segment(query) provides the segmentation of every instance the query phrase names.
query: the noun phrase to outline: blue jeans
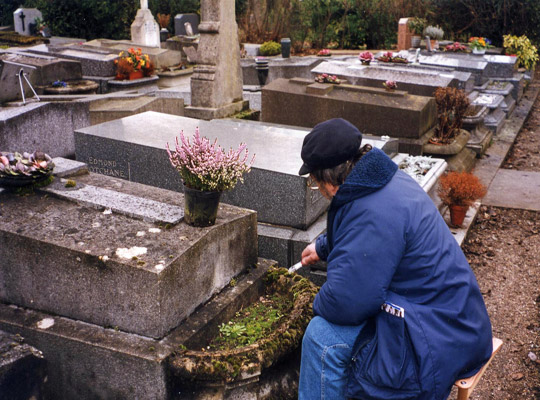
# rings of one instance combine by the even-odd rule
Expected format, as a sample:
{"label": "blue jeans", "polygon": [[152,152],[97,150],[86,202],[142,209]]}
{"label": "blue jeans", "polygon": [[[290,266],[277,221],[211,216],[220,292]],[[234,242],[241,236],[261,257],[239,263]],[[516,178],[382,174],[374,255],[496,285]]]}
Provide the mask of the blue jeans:
{"label": "blue jeans", "polygon": [[299,387],[298,400],[333,400],[346,399],[345,394],[347,379],[348,366],[351,359],[354,343],[365,323],[358,326],[342,326],[333,324],[316,315],[310,322],[305,332],[302,344],[302,350]]}

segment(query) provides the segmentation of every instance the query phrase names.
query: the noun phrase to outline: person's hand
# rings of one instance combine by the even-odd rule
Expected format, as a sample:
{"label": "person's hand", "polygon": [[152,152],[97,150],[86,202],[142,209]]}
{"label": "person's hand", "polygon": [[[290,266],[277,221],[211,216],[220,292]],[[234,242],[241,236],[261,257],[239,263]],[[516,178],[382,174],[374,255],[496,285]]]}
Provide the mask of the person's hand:
{"label": "person's hand", "polygon": [[319,261],[320,259],[316,251],[315,243],[310,243],[303,251],[301,257],[301,262],[303,266],[310,265],[315,263]]}

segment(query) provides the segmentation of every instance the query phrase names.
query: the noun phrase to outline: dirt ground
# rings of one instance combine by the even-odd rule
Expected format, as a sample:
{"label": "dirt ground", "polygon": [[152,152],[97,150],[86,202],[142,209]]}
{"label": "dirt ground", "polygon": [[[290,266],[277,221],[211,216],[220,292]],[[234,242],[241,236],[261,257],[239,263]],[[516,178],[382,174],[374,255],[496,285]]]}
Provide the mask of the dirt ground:
{"label": "dirt ground", "polygon": [[[503,400],[540,399],[540,212],[482,206],[463,246],[464,251],[476,275],[492,321],[494,335],[503,340],[504,345],[473,393],[470,399],[485,400]],[[504,163],[503,168],[530,171],[540,171],[540,96],[536,101],[529,117],[517,138]],[[540,73],[537,72],[534,85],[540,84]]]}

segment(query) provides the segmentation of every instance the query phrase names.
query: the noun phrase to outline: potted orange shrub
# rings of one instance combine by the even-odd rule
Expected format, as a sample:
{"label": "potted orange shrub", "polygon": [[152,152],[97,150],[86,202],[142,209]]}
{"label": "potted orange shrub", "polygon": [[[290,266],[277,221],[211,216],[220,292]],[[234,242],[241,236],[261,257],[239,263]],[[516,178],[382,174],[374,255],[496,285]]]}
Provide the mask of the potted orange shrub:
{"label": "potted orange shrub", "polygon": [[118,54],[120,58],[115,60],[115,63],[117,67],[117,72],[116,79],[121,80],[129,79],[130,80],[151,76],[154,72],[154,66],[147,54],[143,54],[141,49],[130,48],[127,52],[123,51]]}
{"label": "potted orange shrub", "polygon": [[450,172],[441,176],[439,180],[438,194],[442,202],[449,207],[451,220],[451,224],[457,227],[461,226],[465,217],[468,208],[477,200],[485,196],[487,189],[473,173],[463,172]]}

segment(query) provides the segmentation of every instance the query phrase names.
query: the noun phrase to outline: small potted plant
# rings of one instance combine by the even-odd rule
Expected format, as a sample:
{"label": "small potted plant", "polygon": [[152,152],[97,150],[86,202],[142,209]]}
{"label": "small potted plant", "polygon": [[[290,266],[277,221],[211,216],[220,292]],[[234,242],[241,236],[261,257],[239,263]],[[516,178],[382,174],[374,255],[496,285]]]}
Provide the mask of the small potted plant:
{"label": "small potted plant", "polygon": [[468,42],[473,54],[483,55],[490,46],[491,48],[491,42],[489,39],[482,37],[471,37]]}
{"label": "small potted plant", "polygon": [[407,24],[408,29],[413,33],[411,40],[411,46],[415,48],[420,47],[421,37],[423,31],[427,24],[427,20],[424,18],[415,17],[408,19]]}
{"label": "small potted plant", "polygon": [[359,54],[359,58],[362,64],[365,65],[369,65],[370,63],[374,58],[373,54],[372,53],[368,51],[365,51]]}
{"label": "small potted plant", "polygon": [[151,76],[154,72],[154,66],[147,54],[142,54],[142,51],[139,47],[138,49],[130,48],[127,52],[123,51],[118,54],[120,58],[115,60],[115,63],[117,67],[117,72],[116,79],[121,80],[129,79],[130,80]]}
{"label": "small potted plant", "polygon": [[178,171],[183,181],[184,187],[185,204],[184,209],[185,213],[184,218],[185,222],[193,226],[202,227],[214,225],[216,219],[220,196],[223,191],[233,189],[238,181],[243,182],[243,174],[250,171],[254,161],[255,155],[248,164],[248,151],[245,144],[240,144],[237,150],[230,149],[226,153],[217,143],[217,138],[212,144],[207,137],[201,137],[197,126],[192,143],[181,131],[180,142],[177,136],[175,140],[176,144],[174,152],[170,150],[168,142],[166,146],[170,162]]}
{"label": "small potted plant", "polygon": [[486,193],[486,188],[475,175],[467,172],[449,172],[439,178],[438,194],[443,204],[449,207],[452,226],[460,227],[464,220],[468,208],[477,200],[482,198]]}
{"label": "small potted plant", "polygon": [[439,40],[442,40],[444,36],[444,32],[443,29],[438,26],[428,25],[424,30],[424,34],[423,32],[424,37],[428,36],[430,38],[430,42],[432,50],[435,50],[439,48]]}

